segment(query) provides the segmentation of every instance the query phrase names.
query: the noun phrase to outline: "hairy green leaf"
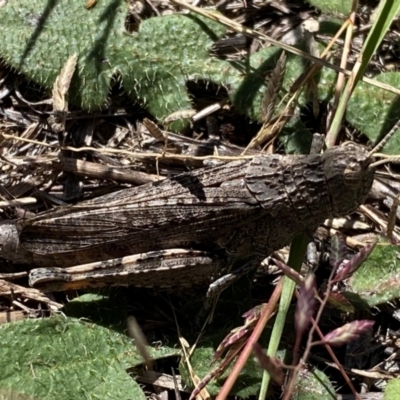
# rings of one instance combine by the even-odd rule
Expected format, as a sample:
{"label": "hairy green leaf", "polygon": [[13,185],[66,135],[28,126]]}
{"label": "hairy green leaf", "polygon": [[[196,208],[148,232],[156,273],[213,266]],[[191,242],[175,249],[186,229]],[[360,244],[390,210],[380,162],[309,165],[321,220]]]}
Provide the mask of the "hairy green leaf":
{"label": "hairy green leaf", "polygon": [[138,102],[144,106],[159,120],[176,111],[192,107],[186,87],[188,81],[210,81],[227,88],[234,105],[254,119],[260,116],[259,106],[266,72],[271,68],[277,56],[277,49],[266,49],[244,62],[230,62],[218,59],[210,55],[213,43],[224,34],[225,28],[216,23],[194,15],[174,15],[150,18],[141,22],[137,33],[128,33],[124,27],[128,7],[124,0],[101,0],[94,8],[87,10],[81,0],[60,1],[56,0],[9,0],[0,10],[1,27],[0,32],[0,56],[7,64],[43,86],[50,88],[66,60],[74,53],[78,53],[78,63],[70,88],[69,101],[89,110],[101,109],[106,106],[108,93],[111,85],[117,81]]}

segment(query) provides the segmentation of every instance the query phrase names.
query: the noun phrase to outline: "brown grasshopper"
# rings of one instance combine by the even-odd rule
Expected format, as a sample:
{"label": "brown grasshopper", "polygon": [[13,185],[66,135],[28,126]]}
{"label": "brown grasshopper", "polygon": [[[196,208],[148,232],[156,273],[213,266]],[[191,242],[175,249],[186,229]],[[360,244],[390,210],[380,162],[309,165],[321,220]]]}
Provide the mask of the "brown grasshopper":
{"label": "brown grasshopper", "polygon": [[39,214],[33,218],[3,223],[0,227],[0,256],[12,261],[39,267],[30,271],[30,284],[45,291],[109,285],[130,285],[152,287],[190,286],[212,280],[219,273],[221,266],[234,260],[264,257],[290,243],[300,233],[313,230],[327,218],[341,216],[354,212],[365,199],[372,185],[374,172],[367,149],[352,142],[326,150],[325,154],[292,156],[272,155],[259,155],[250,160],[239,160],[215,167],[200,169],[157,182],[123,190],[72,206],[56,208]]}

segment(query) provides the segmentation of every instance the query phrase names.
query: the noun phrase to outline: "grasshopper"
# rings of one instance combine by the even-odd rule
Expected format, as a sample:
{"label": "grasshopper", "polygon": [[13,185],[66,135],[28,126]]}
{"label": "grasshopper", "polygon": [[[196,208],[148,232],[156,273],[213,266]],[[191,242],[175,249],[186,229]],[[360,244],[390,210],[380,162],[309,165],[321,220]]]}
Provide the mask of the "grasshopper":
{"label": "grasshopper", "polygon": [[290,156],[276,155],[259,155],[250,160],[238,160],[210,168],[203,168],[159,181],[123,190],[71,206],[52,209],[31,218],[2,223],[0,227],[0,256],[17,263],[24,263],[35,267],[30,273],[30,284],[45,291],[112,285],[131,285],[149,287],[189,286],[209,281],[220,273],[222,266],[235,260],[258,260],[287,245],[300,233],[314,230],[327,218],[344,216],[355,211],[365,199],[373,183],[374,173],[370,155],[364,147],[350,142],[327,150],[324,154]]}

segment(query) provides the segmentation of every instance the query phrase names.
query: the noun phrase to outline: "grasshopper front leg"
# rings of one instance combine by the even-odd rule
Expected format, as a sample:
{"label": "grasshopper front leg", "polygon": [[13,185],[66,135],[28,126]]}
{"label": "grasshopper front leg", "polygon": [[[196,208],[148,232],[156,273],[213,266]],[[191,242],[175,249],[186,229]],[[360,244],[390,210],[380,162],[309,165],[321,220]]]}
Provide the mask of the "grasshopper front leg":
{"label": "grasshopper front leg", "polygon": [[208,252],[182,249],[168,249],[170,250],[153,251],[141,254],[92,263],[66,268],[39,268],[31,270],[29,280],[29,285],[45,292],[93,288],[108,286],[125,286],[132,285],[137,287],[154,288],[192,287],[198,285],[210,284],[220,274],[222,261],[216,257],[211,256]]}

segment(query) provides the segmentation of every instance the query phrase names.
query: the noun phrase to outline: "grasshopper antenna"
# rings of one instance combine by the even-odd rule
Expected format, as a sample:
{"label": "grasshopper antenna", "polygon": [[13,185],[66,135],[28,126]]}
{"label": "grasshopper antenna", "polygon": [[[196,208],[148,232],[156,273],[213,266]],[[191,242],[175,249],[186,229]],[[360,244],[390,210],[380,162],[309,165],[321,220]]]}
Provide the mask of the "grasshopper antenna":
{"label": "grasshopper antenna", "polygon": [[[368,153],[369,156],[374,158],[378,157],[383,159],[380,160],[370,164],[370,168],[375,168],[379,165],[391,162],[394,163],[400,163],[400,156],[389,156],[385,154],[378,153],[387,143],[392,136],[397,132],[400,127],[400,118],[395,124],[387,135]],[[390,241],[393,241],[393,233],[396,220],[396,215],[397,211],[400,201],[400,194],[392,198],[393,202],[388,216],[387,223],[386,235]]]}
{"label": "grasshopper antenna", "polygon": [[390,139],[397,131],[400,127],[400,118],[395,124],[387,135],[367,154],[371,157],[372,157],[375,155],[376,158],[376,153],[382,149],[387,143]]}
{"label": "grasshopper antenna", "polygon": [[380,165],[391,162],[394,163],[400,163],[400,156],[390,156],[382,153],[378,153],[386,144],[389,140],[400,128],[400,118],[395,124],[387,135],[367,154],[371,157],[378,158],[382,158],[382,159],[371,164],[369,168],[375,168]]}

